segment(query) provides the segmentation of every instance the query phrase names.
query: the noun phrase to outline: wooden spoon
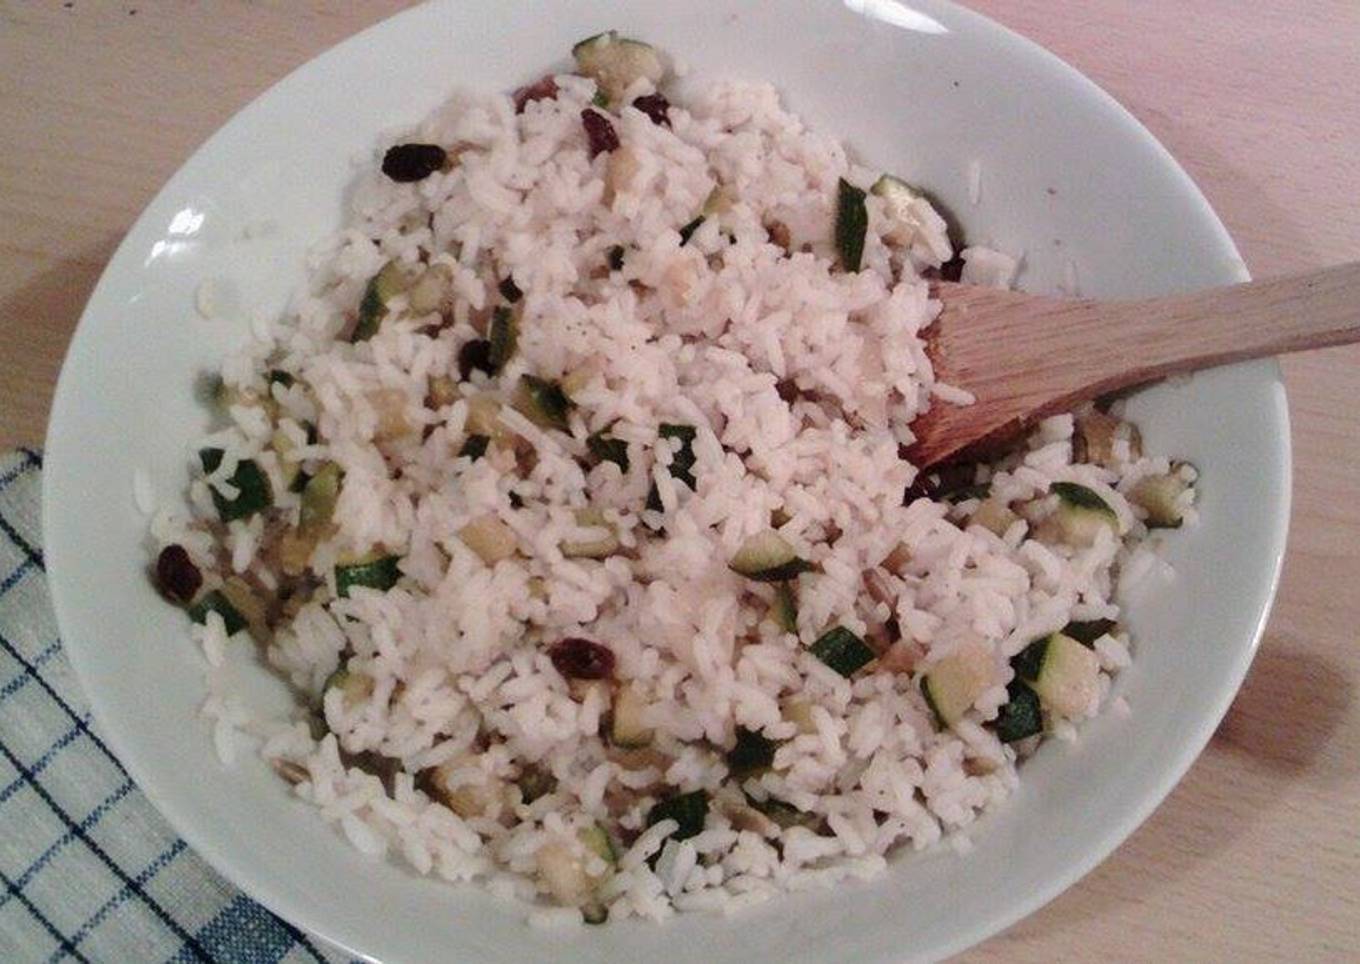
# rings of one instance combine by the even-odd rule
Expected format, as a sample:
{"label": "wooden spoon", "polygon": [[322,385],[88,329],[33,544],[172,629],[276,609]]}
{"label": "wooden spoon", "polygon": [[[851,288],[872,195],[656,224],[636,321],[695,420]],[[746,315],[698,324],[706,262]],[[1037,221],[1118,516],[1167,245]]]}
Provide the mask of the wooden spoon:
{"label": "wooden spoon", "polygon": [[983,454],[1014,438],[1039,418],[1071,409],[1082,402],[1171,375],[1248,359],[1360,341],[1360,263],[1349,263],[1301,275],[1216,288],[1191,294],[1122,303],[1059,299],[940,281],[933,292],[944,303],[941,314],[928,331],[928,350],[938,380],[973,393],[975,404],[962,406],[939,402],[911,425],[916,438],[905,454],[920,467]]}

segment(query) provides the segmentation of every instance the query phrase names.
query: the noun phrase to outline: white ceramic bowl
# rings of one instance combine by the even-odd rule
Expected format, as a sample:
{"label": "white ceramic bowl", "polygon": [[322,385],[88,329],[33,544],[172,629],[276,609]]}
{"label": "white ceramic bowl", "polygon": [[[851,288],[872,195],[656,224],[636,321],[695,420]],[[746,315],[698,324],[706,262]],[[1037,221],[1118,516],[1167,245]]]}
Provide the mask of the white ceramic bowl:
{"label": "white ceramic bowl", "polygon": [[[357,855],[255,759],[222,769],[197,711],[204,697],[201,658],[186,639],[184,615],[160,602],[146,579],[145,519],[133,509],[133,471],[144,467],[162,499],[177,498],[185,479],[189,440],[206,424],[192,393],[193,378],[244,336],[244,325],[198,319],[192,305],[200,281],[215,279],[222,313],[279,309],[300,279],[304,248],[338,226],[352,159],[366,157],[381,130],[416,122],[459,84],[508,89],[565,60],[570,42],[609,26],[652,40],[700,73],[772,79],[811,125],[845,138],[862,157],[934,188],[963,218],[970,236],[1025,255],[1024,287],[1053,291],[1072,259],[1087,295],[1147,295],[1244,279],[1245,269],[1224,229],[1190,180],[1146,131],[1105,94],[1048,53],[977,16],[939,0],[633,2],[449,0],[414,9],[355,37],[289,76],[221,129],[173,178],[126,236],[90,301],[63,368],[48,439],[44,522],[53,593],[63,636],[102,729],[142,788],[186,839],[229,878],[284,917],[357,953],[392,962],[427,960],[874,960],[943,956],[991,934],[1047,901],[1098,863],[1151,812],[1199,753],[1233,696],[1252,657],[1276,583],[1288,520],[1289,460],[1285,395],[1274,363],[1245,364],[1146,392],[1133,406],[1151,449],[1191,458],[1202,470],[1202,525],[1168,540],[1180,580],[1130,609],[1138,658],[1117,684],[1135,715],[1095,720],[1075,747],[1051,742],[1023,769],[1023,785],[1006,808],[978,826],[973,854],[903,854],[878,882],[792,896],[732,919],[690,914],[661,927],[632,921],[560,933],[526,929],[522,911],[471,887],[451,887]],[[967,169],[981,162],[981,204],[969,204]],[[258,672],[245,674],[266,699],[283,698]]]}

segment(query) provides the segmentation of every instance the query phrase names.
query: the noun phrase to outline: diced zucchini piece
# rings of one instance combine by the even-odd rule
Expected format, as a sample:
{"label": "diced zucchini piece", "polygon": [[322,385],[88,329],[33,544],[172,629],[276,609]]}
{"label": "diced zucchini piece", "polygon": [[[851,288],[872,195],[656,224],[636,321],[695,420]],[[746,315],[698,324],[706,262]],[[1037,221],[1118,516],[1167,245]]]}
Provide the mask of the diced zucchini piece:
{"label": "diced zucchini piece", "polygon": [[780,708],[782,717],[795,725],[799,733],[808,734],[816,733],[818,729],[813,714],[813,704],[805,699],[790,699],[781,704]]}
{"label": "diced zucchini piece", "polygon": [[407,417],[408,398],[402,390],[394,388],[380,388],[367,391],[364,396],[377,417],[372,436],[375,442],[391,441],[409,435],[414,431],[414,427]]}
{"label": "diced zucchini piece", "polygon": [[682,247],[686,245],[693,235],[704,222],[706,220],[704,215],[699,215],[684,225],[679,229],[680,245]]}
{"label": "diced zucchini piece", "polygon": [[729,562],[730,569],[745,577],[764,582],[782,582],[795,578],[801,573],[814,570],[813,564],[799,557],[793,547],[775,530],[767,529],[746,539]]}
{"label": "diced zucchini piece", "polygon": [[797,632],[797,603],[792,586],[788,581],[778,583],[769,612],[770,618],[782,629],[786,632]]}
{"label": "diced zucchini piece", "polygon": [[452,777],[455,771],[468,767],[472,761],[471,756],[461,756],[426,771],[424,783],[428,793],[459,816],[466,818],[492,816],[500,810],[505,797],[506,785],[500,778],[490,774],[483,774],[482,779],[475,783],[462,782],[454,783]]}
{"label": "diced zucchini piece", "polygon": [[612,867],[617,865],[619,855],[616,850],[610,836],[605,828],[598,823],[578,830],[578,837],[587,850],[599,857]]}
{"label": "diced zucchini piece", "polygon": [[720,184],[712,189],[706,199],[702,209],[702,214],[706,217],[718,217],[729,212],[733,204],[732,194]]}
{"label": "diced zucchini piece", "polygon": [[1046,708],[1057,715],[1069,717],[1083,716],[1098,693],[1099,660],[1091,648],[1062,633],[1053,633],[1032,643],[1012,661],[1016,674],[1033,688]]}
{"label": "diced zucchini piece", "polygon": [[747,795],[747,801],[751,807],[766,816],[782,829],[788,829],[794,827],[801,827],[820,834],[823,824],[823,818],[817,814],[800,810],[790,804],[774,798],[769,798],[762,801]]}
{"label": "diced zucchini piece", "polygon": [[373,677],[368,674],[341,666],[328,677],[323,685],[323,692],[335,689],[342,691],[344,704],[348,707],[352,707],[368,700],[374,691],[375,683]]}
{"label": "diced zucchini piece", "polygon": [[1064,504],[1077,508],[1088,509],[1100,512],[1113,520],[1117,519],[1115,513],[1100,495],[1088,487],[1076,483],[1066,482],[1055,482],[1050,485],[1050,490],[1059,496]]}
{"label": "diced zucchini piece", "polygon": [[408,291],[408,303],[411,313],[415,315],[427,315],[438,311],[443,307],[451,289],[452,281],[452,272],[446,264],[435,264],[426,269]]}
{"label": "diced zucchini piece", "polygon": [[890,225],[884,236],[892,242],[906,246],[919,242],[932,260],[938,263],[946,262],[954,253],[948,237],[948,225],[926,196],[901,179],[885,173],[870,188],[871,193],[883,198]]}
{"label": "diced zucchini piece", "polygon": [[1093,545],[1101,528],[1107,528],[1118,537],[1119,527],[1117,515],[1101,496],[1086,486],[1068,482],[1055,482],[1050,487],[1051,491],[1059,496],[1060,503],[1053,517],[1060,538],[1067,544],[1078,547],[1085,547]]}
{"label": "diced zucchini piece", "polygon": [[359,307],[358,317],[349,341],[356,343],[370,339],[378,330],[390,300],[406,290],[407,278],[397,262],[391,261],[386,264],[368,283]]}
{"label": "diced zucchini piece", "polygon": [[740,777],[748,776],[767,770],[772,764],[778,744],[757,731],[738,726],[736,730],[734,747],[725,753],[725,761],[731,774]]}
{"label": "diced zucchini piece", "polygon": [[615,746],[632,749],[648,746],[653,742],[654,731],[644,723],[643,718],[646,704],[637,689],[631,685],[626,685],[619,688],[613,699],[610,726],[610,742]]}
{"label": "diced zucchini piece", "polygon": [[1105,619],[1098,619],[1086,621],[1071,621],[1062,629],[1062,633],[1090,647],[1098,638],[1115,630],[1118,624],[1113,620]]}
{"label": "diced zucchini piece", "polygon": [[946,491],[942,491],[937,494],[937,498],[942,498],[952,504],[956,504],[970,500],[984,500],[990,495],[991,486],[988,482],[963,485]]}
{"label": "diced zucchini piece", "polygon": [[277,552],[280,566],[283,572],[291,576],[301,575],[308,567],[317,544],[318,539],[307,536],[299,530],[289,530],[280,535]]}
{"label": "diced zucchini piece", "polygon": [[677,821],[679,825],[678,829],[672,833],[671,838],[678,841],[688,839],[702,832],[708,811],[709,802],[707,792],[702,789],[676,795],[654,804],[649,811],[646,820],[647,826],[652,826],[664,819],[672,819]]}
{"label": "diced zucchini piece", "polygon": [[855,272],[860,271],[868,222],[867,208],[865,203],[866,193],[842,178],[838,182],[837,211],[834,234],[841,265],[846,271]]}
{"label": "diced zucchini piece", "polygon": [[981,645],[966,645],[931,665],[924,675],[921,684],[922,692],[941,726],[951,727],[960,720],[987,688],[991,686],[995,676],[995,665],[989,652]]}
{"label": "diced zucchini piece", "polygon": [[576,541],[563,541],[559,547],[566,558],[590,558],[595,559],[606,558],[619,550],[620,544],[615,526],[606,519],[602,510],[592,507],[575,510],[575,521],[578,526],[594,528],[603,530],[603,534],[596,538]]}
{"label": "diced zucchini piece", "polygon": [[337,463],[326,463],[308,481],[302,493],[299,520],[299,531],[305,536],[315,539],[324,537],[331,524],[340,491],[341,471]]}
{"label": "diced zucchini piece", "polygon": [[835,626],[820,637],[811,645],[810,652],[825,664],[844,677],[848,678],[861,668],[875,659],[875,653],[860,637],[842,626]]}
{"label": "diced zucchini piece", "polygon": [[461,397],[461,393],[456,382],[448,376],[442,375],[430,378],[427,394],[427,406],[437,409],[453,404]]}
{"label": "diced zucchini piece", "polygon": [[268,615],[265,602],[257,592],[243,578],[234,575],[227,578],[220,589],[226,599],[244,619],[251,635],[259,641],[265,641],[268,637]]}
{"label": "diced zucchini piece", "polygon": [[1015,522],[1019,521],[1019,517],[1006,503],[999,499],[989,498],[982,502],[970,518],[970,524],[978,525],[992,532],[999,537],[1004,537],[1006,533]]}
{"label": "diced zucchini piece", "polygon": [[587,439],[587,448],[597,463],[608,461],[617,465],[624,474],[628,472],[630,465],[626,441],[615,438],[608,434],[607,430],[602,430],[591,435]]}
{"label": "diced zucchini piece", "polygon": [[643,42],[619,36],[616,31],[611,30],[586,39],[573,46],[572,53],[581,74],[593,78],[610,103],[618,102],[635,81],[645,77],[654,86],[659,84],[665,75],[665,67],[655,49]]}
{"label": "diced zucchini piece", "polygon": [[556,429],[564,432],[569,430],[568,414],[573,404],[557,383],[526,374],[520,377],[512,403],[514,408],[535,424],[543,428]]}
{"label": "diced zucchini piece", "polygon": [[587,387],[590,383],[600,372],[600,364],[597,358],[592,356],[565,373],[560,382],[563,393],[570,398]]}
{"label": "diced zucchini piece", "polygon": [[475,462],[485,454],[490,440],[486,435],[473,434],[467,436],[458,453],[459,457],[466,457]]}
{"label": "diced zucchini piece", "polygon": [[489,363],[493,374],[499,373],[514,355],[517,346],[518,334],[518,325],[513,310],[505,306],[499,306],[494,309],[489,335]]}
{"label": "diced zucchini piece", "polygon": [[493,396],[486,394],[473,395],[467,402],[467,416],[464,429],[471,435],[483,435],[494,441],[504,440],[509,434],[504,425],[499,418],[500,404]]}
{"label": "diced zucchini piece", "polygon": [[1190,484],[1174,469],[1171,473],[1146,476],[1138,481],[1129,493],[1129,500],[1147,512],[1145,523],[1149,528],[1179,528],[1184,522],[1184,510],[1181,503],[1183,494],[1190,488]]}
{"label": "diced zucchini piece", "polygon": [[493,565],[502,560],[510,558],[516,551],[517,541],[513,530],[494,514],[490,513],[478,518],[462,527],[458,533],[461,541],[488,565]]}
{"label": "diced zucchini piece", "polygon": [[300,462],[289,457],[296,447],[290,435],[280,428],[275,430],[272,435],[270,444],[278,456],[278,461],[285,488],[289,491],[294,491],[293,487],[302,471],[302,466]]}
{"label": "diced zucchini piece", "polygon": [[400,577],[399,556],[371,553],[367,557],[348,563],[338,563],[335,567],[336,591],[338,597],[343,598],[347,597],[351,588],[358,587],[366,587],[385,592],[395,586]]}
{"label": "diced zucchini piece", "polygon": [[[1075,422],[1073,440],[1073,460],[1113,468],[1117,467],[1123,460],[1131,461],[1140,457],[1142,452],[1140,432],[1135,425],[1120,420],[1106,413],[1094,410],[1078,417]],[[1117,448],[1117,441],[1123,441],[1125,445]],[[1123,449],[1118,453],[1118,458],[1116,448]]]}
{"label": "diced zucchini piece", "polygon": [[1013,680],[1007,687],[1009,701],[1001,707],[995,723],[995,731],[998,738],[1004,743],[1015,742],[1043,732],[1043,722],[1039,697],[1030,687],[1020,680]]}
{"label": "diced zucchini piece", "polygon": [[551,840],[539,847],[535,857],[538,881],[559,905],[581,907],[593,901],[594,883],[585,870],[585,862],[567,840]]}
{"label": "diced zucchini piece", "polygon": [[[239,461],[233,474],[227,481],[238,490],[237,496],[229,499],[215,488],[210,487],[212,500],[222,521],[228,522],[246,517],[269,507],[272,503],[272,491],[268,478],[252,458]],[[208,448],[200,451],[200,460],[205,474],[217,470],[224,456],[222,449]]]}
{"label": "diced zucchini piece", "polygon": [[192,622],[205,624],[208,612],[217,612],[223,620],[226,635],[231,636],[246,628],[247,622],[245,618],[227,598],[221,590],[212,590],[204,595],[187,609]]}
{"label": "diced zucchini piece", "polygon": [[[659,438],[679,439],[681,443],[679,449],[675,451],[668,469],[671,476],[684,484],[693,491],[697,485],[692,470],[696,460],[692,445],[697,432],[693,426],[681,424],[662,423],[658,429]],[[649,489],[645,505],[648,510],[660,512],[663,508],[658,489],[654,482]]]}

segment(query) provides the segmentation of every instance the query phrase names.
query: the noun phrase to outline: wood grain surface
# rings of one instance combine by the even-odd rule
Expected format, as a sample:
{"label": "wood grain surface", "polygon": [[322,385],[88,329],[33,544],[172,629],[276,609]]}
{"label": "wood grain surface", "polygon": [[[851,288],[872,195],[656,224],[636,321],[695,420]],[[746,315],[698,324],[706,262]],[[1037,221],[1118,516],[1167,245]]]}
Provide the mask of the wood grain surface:
{"label": "wood grain surface", "polygon": [[[969,960],[1322,960],[1360,957],[1360,499],[1360,348],[1297,355],[1285,360],[1295,447],[1295,498],[1288,557],[1275,610],[1251,675],[1208,749],[1162,807],[1108,861],[1050,905],[964,956]],[[319,0],[0,0],[0,446],[41,444],[58,367],[82,306],[118,241],[145,204],[195,147],[250,99],[311,56],[404,5],[402,0],[324,3]],[[1045,45],[1109,90],[1161,139],[1203,188],[1258,278],[1360,258],[1360,2],[1344,0],[971,0],[971,5]]]}

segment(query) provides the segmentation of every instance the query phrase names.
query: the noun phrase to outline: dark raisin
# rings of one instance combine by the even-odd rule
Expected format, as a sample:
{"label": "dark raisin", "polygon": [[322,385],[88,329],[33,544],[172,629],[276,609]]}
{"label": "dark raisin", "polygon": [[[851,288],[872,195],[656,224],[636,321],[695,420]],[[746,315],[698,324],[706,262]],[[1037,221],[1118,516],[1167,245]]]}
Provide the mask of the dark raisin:
{"label": "dark raisin", "polygon": [[557,96],[558,88],[552,75],[547,75],[534,83],[518,88],[512,95],[516,113],[521,114],[529,102],[544,99],[552,99]]}
{"label": "dark raisin", "polygon": [[615,150],[621,145],[612,122],[603,114],[591,108],[581,111],[582,122],[586,133],[590,155],[592,159],[601,153]]}
{"label": "dark raisin", "polygon": [[957,254],[941,265],[939,271],[939,279],[948,282],[960,282],[964,263],[964,259]]}
{"label": "dark raisin", "polygon": [[156,566],[156,579],[159,590],[171,601],[182,604],[189,603],[202,585],[203,579],[201,573],[192,561],[184,547],[178,544],[172,544],[165,547],[158,556]]}
{"label": "dark raisin", "polygon": [[632,106],[648,116],[655,124],[670,127],[668,112],[670,105],[666,97],[659,93],[638,97],[633,101]]}
{"label": "dark raisin", "polygon": [[571,637],[559,641],[551,647],[549,654],[554,667],[567,679],[601,679],[609,677],[613,672],[615,657],[611,650],[602,645],[583,638]]}
{"label": "dark raisin", "polygon": [[515,282],[512,276],[508,276],[498,284],[498,290],[502,297],[508,302],[513,304],[519,301],[522,297],[522,292]]}
{"label": "dark raisin", "polygon": [[607,254],[607,263],[610,270],[615,271],[621,270],[624,264],[625,248],[621,245],[615,245],[608,249]]}
{"label": "dark raisin", "polygon": [[784,379],[777,382],[775,387],[778,395],[786,404],[791,404],[798,399],[800,393],[797,385],[795,381],[791,379]]}
{"label": "dark raisin", "polygon": [[466,343],[460,348],[458,358],[458,366],[460,374],[462,380],[466,381],[474,370],[478,370],[490,375],[494,372],[491,360],[491,346],[489,341],[484,339],[476,339]]}
{"label": "dark raisin", "polygon": [[441,169],[447,158],[445,150],[438,145],[410,143],[393,146],[386,151],[382,164],[382,172],[391,179],[398,182],[416,182]]}

